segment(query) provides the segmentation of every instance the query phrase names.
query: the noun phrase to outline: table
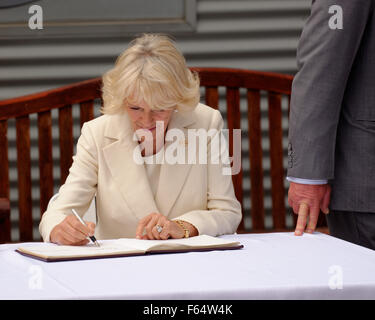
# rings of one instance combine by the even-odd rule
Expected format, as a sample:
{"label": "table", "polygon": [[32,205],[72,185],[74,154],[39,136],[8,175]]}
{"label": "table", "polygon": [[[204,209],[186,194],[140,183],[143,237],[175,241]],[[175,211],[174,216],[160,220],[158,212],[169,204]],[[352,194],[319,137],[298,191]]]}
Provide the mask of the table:
{"label": "table", "polygon": [[171,300],[200,299],[303,299],[375,299],[375,251],[320,233],[308,234],[298,237],[290,233],[268,233],[266,234],[240,234],[220,236],[227,239],[235,239],[243,244],[245,248],[238,250],[162,254],[117,258],[48,263],[22,256],[14,251],[18,246],[35,245],[35,243],[9,244],[0,245],[0,299],[166,299]]}

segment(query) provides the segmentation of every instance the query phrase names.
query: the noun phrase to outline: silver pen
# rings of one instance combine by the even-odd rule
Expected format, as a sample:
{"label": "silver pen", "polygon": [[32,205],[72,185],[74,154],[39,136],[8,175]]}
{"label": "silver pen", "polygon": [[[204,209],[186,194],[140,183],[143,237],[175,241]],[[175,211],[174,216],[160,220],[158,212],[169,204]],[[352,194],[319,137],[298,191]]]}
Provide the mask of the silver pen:
{"label": "silver pen", "polygon": [[[72,211],[75,216],[83,225],[87,226],[87,225],[78,214],[75,210],[76,209],[72,209]],[[93,236],[89,236],[89,237],[94,244],[98,247],[100,247],[100,246],[95,237]]]}

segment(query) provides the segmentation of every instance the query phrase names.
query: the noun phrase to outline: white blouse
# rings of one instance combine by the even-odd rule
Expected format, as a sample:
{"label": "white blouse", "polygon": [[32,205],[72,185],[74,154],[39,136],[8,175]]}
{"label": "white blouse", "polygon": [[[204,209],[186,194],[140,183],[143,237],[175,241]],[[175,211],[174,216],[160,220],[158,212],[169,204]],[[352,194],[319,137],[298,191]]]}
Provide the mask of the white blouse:
{"label": "white blouse", "polygon": [[144,164],[149,182],[153,193],[154,199],[158,188],[158,184],[160,175],[161,164],[163,159],[164,153],[164,147],[163,147],[155,154],[148,156],[143,157],[144,161],[145,161]]}

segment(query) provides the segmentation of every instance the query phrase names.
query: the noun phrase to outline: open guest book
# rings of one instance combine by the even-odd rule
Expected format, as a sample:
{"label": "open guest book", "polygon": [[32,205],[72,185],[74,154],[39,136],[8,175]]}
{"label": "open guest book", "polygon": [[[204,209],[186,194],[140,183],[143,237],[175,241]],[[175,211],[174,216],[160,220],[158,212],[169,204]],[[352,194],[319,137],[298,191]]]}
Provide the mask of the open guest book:
{"label": "open guest book", "polygon": [[157,240],[141,240],[129,238],[125,238],[113,240],[99,240],[100,248],[91,243],[84,246],[69,246],[46,243],[33,244],[17,248],[16,252],[29,257],[48,262],[64,261],[88,259],[108,258],[132,256],[159,253],[173,253],[197,251],[227,250],[240,249],[244,247],[239,242],[227,240],[205,235],[201,235],[195,237],[179,239]]}

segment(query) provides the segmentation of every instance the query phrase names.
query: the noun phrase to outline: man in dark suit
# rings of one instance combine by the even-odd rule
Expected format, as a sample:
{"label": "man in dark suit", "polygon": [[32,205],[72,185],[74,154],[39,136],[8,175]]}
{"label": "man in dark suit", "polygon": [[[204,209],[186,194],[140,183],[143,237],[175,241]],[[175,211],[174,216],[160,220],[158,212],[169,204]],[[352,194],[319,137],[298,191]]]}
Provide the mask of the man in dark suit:
{"label": "man in dark suit", "polygon": [[297,53],[299,71],[293,82],[290,117],[288,157],[289,155],[288,178],[290,182],[288,202],[298,216],[295,234],[300,235],[304,232],[314,232],[320,210],[326,214],[330,234],[348,241],[370,248],[375,249],[375,0],[316,0],[312,2],[311,14],[302,33]]}

